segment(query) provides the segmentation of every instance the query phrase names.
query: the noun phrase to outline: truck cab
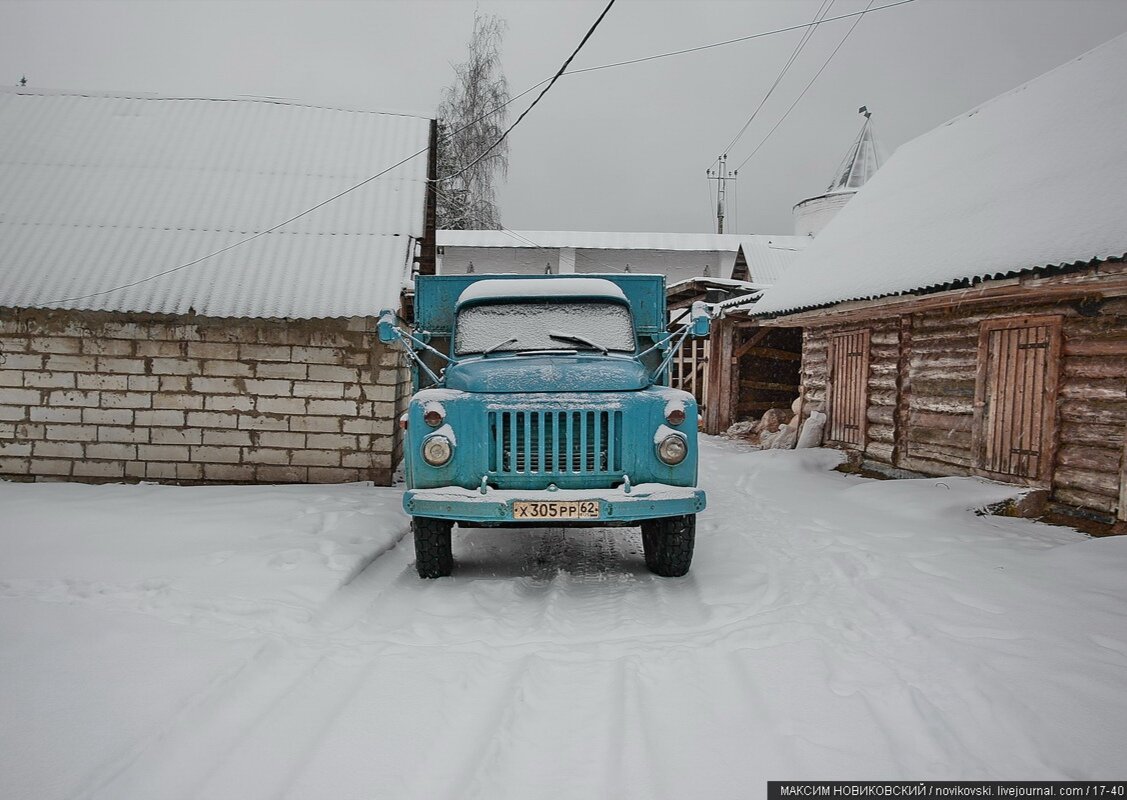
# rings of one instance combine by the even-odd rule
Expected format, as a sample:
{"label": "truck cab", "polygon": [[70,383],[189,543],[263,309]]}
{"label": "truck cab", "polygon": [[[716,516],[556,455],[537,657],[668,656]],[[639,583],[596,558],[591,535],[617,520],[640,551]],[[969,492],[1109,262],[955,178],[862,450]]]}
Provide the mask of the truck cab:
{"label": "truck cab", "polygon": [[448,576],[453,568],[452,531],[456,527],[641,527],[646,566],[657,575],[675,577],[689,571],[695,539],[695,515],[705,507],[705,493],[697,487],[697,407],[692,395],[666,386],[670,356],[687,335],[707,335],[708,318],[703,306],[695,308],[686,326],[670,334],[662,275],[524,276],[502,275],[419,276],[416,281],[415,324],[408,332],[389,311],[380,315],[380,340],[400,343],[412,358],[415,392],[401,421],[406,431],[404,454],[407,487],[402,504],[412,519],[418,575],[427,579]]}

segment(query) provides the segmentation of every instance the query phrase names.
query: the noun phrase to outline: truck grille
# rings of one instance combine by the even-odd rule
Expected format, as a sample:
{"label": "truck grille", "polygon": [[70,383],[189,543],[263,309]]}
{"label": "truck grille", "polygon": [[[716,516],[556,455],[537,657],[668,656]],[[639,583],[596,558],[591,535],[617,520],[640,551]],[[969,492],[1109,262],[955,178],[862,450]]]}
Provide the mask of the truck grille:
{"label": "truck grille", "polygon": [[603,474],[622,473],[621,426],[622,412],[615,410],[551,411],[488,411],[490,439],[489,471],[495,474]]}

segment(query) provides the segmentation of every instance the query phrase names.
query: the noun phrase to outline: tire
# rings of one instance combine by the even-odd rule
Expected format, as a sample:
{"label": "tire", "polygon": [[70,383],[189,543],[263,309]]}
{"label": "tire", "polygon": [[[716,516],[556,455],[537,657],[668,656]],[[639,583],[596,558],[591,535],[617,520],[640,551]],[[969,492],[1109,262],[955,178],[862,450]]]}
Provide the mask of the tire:
{"label": "tire", "polygon": [[664,577],[682,577],[689,571],[694,551],[696,519],[694,514],[646,521],[642,523],[642,539],[646,566],[651,572]]}
{"label": "tire", "polygon": [[413,534],[416,558],[416,569],[420,578],[430,579],[450,576],[453,566],[451,529],[453,523],[447,520],[419,517],[413,517],[411,524]]}

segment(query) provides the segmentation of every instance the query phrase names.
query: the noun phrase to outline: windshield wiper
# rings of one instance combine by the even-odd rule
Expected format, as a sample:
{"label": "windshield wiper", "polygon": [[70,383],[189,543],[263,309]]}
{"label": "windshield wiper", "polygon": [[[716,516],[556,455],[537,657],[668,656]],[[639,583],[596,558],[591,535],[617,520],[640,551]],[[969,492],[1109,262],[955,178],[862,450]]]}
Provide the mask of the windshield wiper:
{"label": "windshield wiper", "polygon": [[574,334],[563,333],[554,331],[548,331],[549,338],[580,343],[600,351],[604,355],[608,354],[608,349],[582,336]]}
{"label": "windshield wiper", "polygon": [[482,355],[487,354],[518,341],[519,340],[515,337],[497,343],[482,351]]}

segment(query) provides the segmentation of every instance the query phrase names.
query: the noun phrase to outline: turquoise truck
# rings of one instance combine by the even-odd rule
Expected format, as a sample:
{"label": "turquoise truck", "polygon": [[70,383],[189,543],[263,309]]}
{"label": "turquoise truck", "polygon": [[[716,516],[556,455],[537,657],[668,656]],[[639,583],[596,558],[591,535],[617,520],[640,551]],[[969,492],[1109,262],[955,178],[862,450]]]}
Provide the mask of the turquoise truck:
{"label": "turquoise truck", "polygon": [[412,520],[417,572],[423,578],[445,577],[453,572],[452,528],[617,527],[640,526],[646,567],[659,576],[677,577],[689,571],[695,540],[696,514],[705,508],[705,493],[697,487],[697,406],[692,395],[666,386],[672,357],[685,337],[708,335],[708,308],[698,302],[675,332],[670,333],[663,276],[634,274],[567,276],[467,275],[417,277],[413,325],[408,329],[391,310],[379,315],[379,340],[403,346],[412,361],[414,394],[399,424],[405,429],[404,463],[407,487],[402,505]]}

